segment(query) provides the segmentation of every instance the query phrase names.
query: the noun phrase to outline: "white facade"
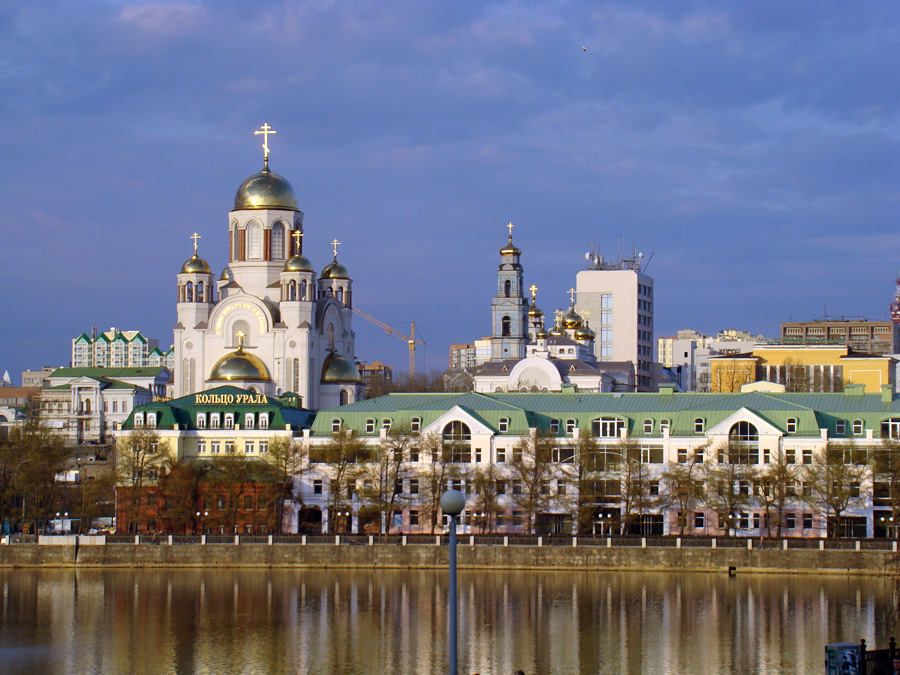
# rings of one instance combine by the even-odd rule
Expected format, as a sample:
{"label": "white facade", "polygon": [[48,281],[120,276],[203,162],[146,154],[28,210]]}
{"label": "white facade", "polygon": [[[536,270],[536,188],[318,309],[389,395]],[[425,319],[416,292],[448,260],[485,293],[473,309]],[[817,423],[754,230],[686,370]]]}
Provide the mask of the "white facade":
{"label": "white facade", "polygon": [[234,209],[228,213],[228,224],[229,262],[216,283],[205,261],[195,255],[185,263],[178,277],[179,299],[177,306],[178,322],[174,330],[176,373],[174,395],[180,397],[229,383],[266,395],[298,394],[305,408],[327,407],[355,402],[362,394],[361,378],[355,365],[354,336],[351,328],[352,308],[352,282],[346,269],[337,260],[337,242],[334,248],[334,258],[317,277],[311,263],[302,253],[303,215],[288,181],[269,171],[267,159],[263,171],[246,179],[237,192]]}
{"label": "white facade", "polygon": [[[594,351],[598,361],[631,361],[635,366],[638,390],[647,391],[652,387],[654,352],[653,332],[654,312],[653,279],[635,269],[614,269],[607,267],[601,262],[597,267],[579,272],[576,276],[576,311],[585,318],[596,335]],[[624,263],[617,263],[615,267],[621,267]]]}

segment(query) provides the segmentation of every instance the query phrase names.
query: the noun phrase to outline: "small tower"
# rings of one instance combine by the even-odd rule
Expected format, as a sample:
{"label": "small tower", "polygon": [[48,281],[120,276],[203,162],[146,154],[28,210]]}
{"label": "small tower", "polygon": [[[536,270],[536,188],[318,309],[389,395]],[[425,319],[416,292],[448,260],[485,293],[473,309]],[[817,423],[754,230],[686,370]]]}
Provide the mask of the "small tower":
{"label": "small tower", "polygon": [[313,319],[312,314],[315,297],[315,272],[311,263],[301,252],[302,248],[301,244],[302,234],[301,230],[295,230],[292,235],[295,242],[294,255],[287,260],[280,275],[281,293],[279,304],[283,322],[290,327],[296,327],[306,320],[310,325]]}
{"label": "small tower", "polygon": [[331,242],[333,248],[334,260],[323,269],[318,281],[318,299],[323,300],[329,297],[333,297],[342,305],[348,309],[352,308],[351,287],[352,281],[346,268],[337,261],[337,246],[341,243],[336,239]]}
{"label": "small tower", "polygon": [[180,324],[185,327],[192,328],[208,320],[210,312],[215,300],[214,295],[214,281],[208,263],[198,256],[198,249],[197,240],[202,237],[195,232],[191,237],[194,241],[194,252],[192,257],[185,262],[177,278],[178,292],[177,314]]}
{"label": "small tower", "polygon": [[531,343],[536,343],[538,339],[538,335],[544,332],[544,314],[536,305],[536,293],[538,289],[536,285],[532,285],[529,289],[531,293],[531,303],[527,310],[528,322],[528,338]]}
{"label": "small tower", "polygon": [[501,262],[498,268],[498,291],[492,302],[492,319],[491,360],[522,359],[526,354],[527,332],[527,302],[523,290],[523,271],[520,261],[521,251],[513,244],[512,234],[513,223],[508,223],[509,235],[507,244],[500,250]]}

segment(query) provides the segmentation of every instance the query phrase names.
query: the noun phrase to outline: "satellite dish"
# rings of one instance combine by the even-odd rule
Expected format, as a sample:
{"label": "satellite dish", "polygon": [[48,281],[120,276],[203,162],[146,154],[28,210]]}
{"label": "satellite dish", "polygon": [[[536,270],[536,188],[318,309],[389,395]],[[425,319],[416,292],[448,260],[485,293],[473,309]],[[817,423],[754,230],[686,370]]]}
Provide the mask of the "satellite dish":
{"label": "satellite dish", "polygon": [[591,260],[591,253],[589,252],[588,251],[585,255],[585,259],[589,261]]}

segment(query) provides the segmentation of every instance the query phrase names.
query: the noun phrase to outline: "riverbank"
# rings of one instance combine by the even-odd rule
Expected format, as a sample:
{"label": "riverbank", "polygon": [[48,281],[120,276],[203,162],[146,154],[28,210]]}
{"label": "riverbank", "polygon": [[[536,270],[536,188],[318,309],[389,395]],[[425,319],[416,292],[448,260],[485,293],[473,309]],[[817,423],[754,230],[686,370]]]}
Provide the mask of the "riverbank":
{"label": "riverbank", "polygon": [[[54,544],[20,543],[0,546],[0,568],[157,568],[162,567],[207,568],[440,569],[448,566],[448,549],[446,545],[408,544],[326,544],[307,545],[292,543],[221,543],[197,545],[169,544],[165,537],[159,543],[111,544],[78,542],[72,537]],[[891,551],[855,550],[666,547],[538,546],[461,545],[457,548],[459,569],[523,570],[670,571],[743,574],[750,573],[900,575],[900,555]]]}

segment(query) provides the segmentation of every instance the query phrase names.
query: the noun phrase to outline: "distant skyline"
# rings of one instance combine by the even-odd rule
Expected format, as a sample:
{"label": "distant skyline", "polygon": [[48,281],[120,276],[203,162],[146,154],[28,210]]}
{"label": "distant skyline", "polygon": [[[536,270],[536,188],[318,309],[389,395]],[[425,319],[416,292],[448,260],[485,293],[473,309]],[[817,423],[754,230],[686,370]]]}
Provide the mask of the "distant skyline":
{"label": "distant skyline", "polygon": [[[339,259],[351,272],[356,307],[406,333],[412,320],[428,345],[418,353],[417,369],[444,370],[450,345],[488,336],[500,249],[512,220],[528,286],[538,285],[538,304],[548,317],[561,308],[592,244],[606,257],[642,250],[655,283],[655,337],[690,328],[711,334],[728,327],[776,337],[781,322],[839,315],[886,319],[900,265],[900,12],[897,2],[490,2],[476,3],[366,2],[150,2],[57,0],[0,5],[0,176],[5,187],[0,222],[0,365],[18,385],[22,369],[69,364],[71,339],[92,329],[139,330],[168,349],[175,320],[176,274],[193,249],[190,234],[200,233],[199,250],[218,276],[227,261],[227,215],[240,182],[263,166],[259,125],[270,123],[270,167],[293,183],[304,218],[304,250],[318,272],[331,260],[330,240],[340,239]],[[406,371],[408,350],[403,342],[356,316],[357,357]]]}

